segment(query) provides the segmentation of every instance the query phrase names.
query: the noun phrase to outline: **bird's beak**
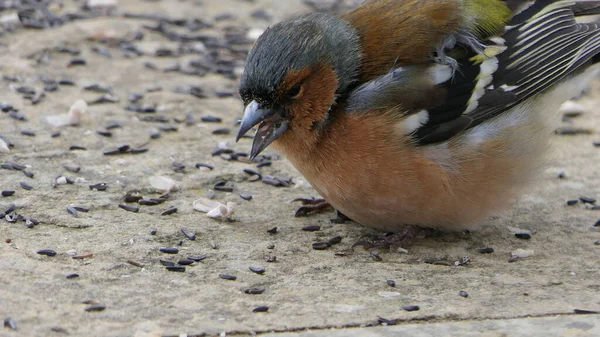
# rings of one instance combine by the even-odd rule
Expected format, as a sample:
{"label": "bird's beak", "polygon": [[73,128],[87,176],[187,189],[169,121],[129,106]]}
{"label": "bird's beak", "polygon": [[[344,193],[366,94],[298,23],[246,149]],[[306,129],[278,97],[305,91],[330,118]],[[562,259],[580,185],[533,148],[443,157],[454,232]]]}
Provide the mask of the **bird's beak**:
{"label": "bird's beak", "polygon": [[250,155],[250,159],[253,159],[274,141],[280,137],[288,128],[289,120],[283,117],[283,114],[281,110],[273,108],[262,108],[256,101],[252,101],[245,109],[236,142],[251,129],[258,124],[258,129],[255,135]]}

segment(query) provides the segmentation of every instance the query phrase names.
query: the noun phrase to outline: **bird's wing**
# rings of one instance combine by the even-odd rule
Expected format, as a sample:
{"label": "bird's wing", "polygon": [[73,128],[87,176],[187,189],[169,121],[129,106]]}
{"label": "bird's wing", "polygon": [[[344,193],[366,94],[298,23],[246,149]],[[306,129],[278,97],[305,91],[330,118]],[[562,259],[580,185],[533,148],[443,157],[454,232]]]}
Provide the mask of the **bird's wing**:
{"label": "bird's wing", "polygon": [[[600,51],[600,22],[577,23],[575,14],[587,15],[600,9],[600,1],[578,1],[539,0],[534,2],[529,2],[510,20],[501,36],[491,37],[482,43],[486,46],[483,51],[477,51],[461,44],[448,53],[458,61],[458,69],[449,76],[447,66],[435,64],[424,70],[422,65],[400,68],[356,88],[348,97],[348,111],[366,111],[366,107],[378,107],[381,112],[396,106],[401,118],[406,118],[407,131],[422,145],[444,141],[463,131],[505,112],[579,70],[581,66],[594,59]],[[417,94],[422,89],[423,95]]]}

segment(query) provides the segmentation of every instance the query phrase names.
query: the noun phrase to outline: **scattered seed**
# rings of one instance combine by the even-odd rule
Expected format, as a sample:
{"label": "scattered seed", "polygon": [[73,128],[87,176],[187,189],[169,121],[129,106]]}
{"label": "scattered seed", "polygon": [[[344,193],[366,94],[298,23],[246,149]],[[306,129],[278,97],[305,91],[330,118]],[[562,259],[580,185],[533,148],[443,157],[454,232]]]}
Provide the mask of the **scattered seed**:
{"label": "scattered seed", "polygon": [[56,251],[49,249],[42,249],[37,251],[37,254],[42,255],[50,256],[54,256],[58,253]]}
{"label": "scattered seed", "polygon": [[207,116],[200,117],[202,122],[213,123],[221,123],[222,121],[223,120],[219,117],[207,115]]}
{"label": "scattered seed", "polygon": [[396,285],[395,281],[391,280],[387,280],[386,282],[388,286],[393,287],[397,286]]}
{"label": "scattered seed", "polygon": [[392,325],[396,325],[397,323],[396,321],[390,320],[382,317],[378,317],[377,323],[378,322],[379,324]]}
{"label": "scattered seed", "polygon": [[108,187],[108,184],[103,182],[104,183],[100,183],[89,185],[89,189],[92,190],[102,191],[106,191]]}
{"label": "scattered seed", "polygon": [[583,309],[574,309],[574,313],[577,314],[600,314],[600,311],[587,310]]}
{"label": "scattered seed", "polygon": [[420,310],[420,307],[416,305],[408,305],[401,307],[406,311],[416,311]]}
{"label": "scattered seed", "polygon": [[21,130],[21,134],[26,135],[24,136],[28,136],[35,137],[36,135],[35,131],[27,129],[23,129],[25,130]]}
{"label": "scattered seed", "polygon": [[125,194],[124,199],[125,202],[137,202],[144,198],[143,197],[140,191],[134,190],[130,190],[132,191],[129,191]]}
{"label": "scattered seed", "polygon": [[207,258],[209,256],[205,254],[203,255],[193,255],[187,256],[187,259],[194,261],[199,262]]}
{"label": "scattered seed", "polygon": [[212,133],[216,135],[229,135],[231,132],[232,131],[228,128],[219,128],[212,131]]}
{"label": "scattered seed", "polygon": [[174,247],[162,247],[164,248],[160,248],[159,251],[164,253],[171,254],[177,254],[179,251],[179,249]]}
{"label": "scattered seed", "polygon": [[577,204],[580,201],[576,199],[572,199],[574,200],[567,200],[566,204],[570,206]]}
{"label": "scattered seed", "polygon": [[71,145],[69,148],[70,151],[81,150],[85,150],[83,151],[87,150],[87,148],[83,146],[77,145]]}
{"label": "scattered seed", "polygon": [[467,292],[466,291],[462,291],[462,289],[459,293],[460,296],[465,298],[469,296]]}
{"label": "scattered seed", "polygon": [[166,260],[162,260],[162,259],[158,261],[164,266],[175,266],[175,262]]}
{"label": "scattered seed", "polygon": [[159,205],[161,202],[156,199],[142,199],[138,201],[139,206],[140,205],[149,206]]}
{"label": "scattered seed", "polygon": [[272,162],[270,161],[264,161],[259,163],[255,166],[258,168],[270,166],[272,165]]}
{"label": "scattered seed", "polygon": [[527,240],[531,239],[531,235],[528,233],[515,233],[515,237],[520,239],[524,239]]}
{"label": "scattered seed", "polygon": [[263,274],[265,271],[265,269],[261,267],[251,266],[249,267],[250,271],[251,271],[258,274]]}
{"label": "scattered seed", "polygon": [[196,235],[188,229],[184,227],[182,229],[181,227],[181,232],[190,240],[194,240],[196,239]]}
{"label": "scattered seed", "polygon": [[93,304],[89,306],[87,306],[84,310],[87,312],[93,312],[102,311],[106,309],[106,305],[102,304]]}
{"label": "scattered seed", "polygon": [[487,248],[480,248],[476,250],[478,253],[483,254],[489,254],[494,252],[494,248],[490,247],[485,247]]}
{"label": "scattered seed", "polygon": [[579,199],[581,202],[586,203],[592,204],[596,203],[596,199],[589,197],[584,196],[580,196]]}
{"label": "scattered seed", "polygon": [[4,326],[5,327],[9,328],[13,330],[17,330],[17,324],[15,320],[10,317],[6,317],[3,322]]}
{"label": "scattered seed", "polygon": [[232,275],[224,274],[219,274],[218,277],[222,279],[229,280],[233,281],[237,279],[237,277]]}
{"label": "scattered seed", "polygon": [[1,195],[5,197],[14,195],[17,192],[14,190],[3,190],[1,193]]}
{"label": "scattered seed", "polygon": [[152,235],[156,235],[157,233],[157,228],[153,228],[150,230],[150,234]]}
{"label": "scattered seed", "polygon": [[175,213],[179,210],[175,207],[172,207],[166,210],[161,213],[162,216],[166,215],[170,215]]}
{"label": "scattered seed", "polygon": [[597,220],[593,226],[594,227],[600,227],[600,219],[598,220]]}
{"label": "scattered seed", "polygon": [[109,122],[105,127],[106,130],[111,130],[116,128],[120,128],[122,127],[121,123],[117,121],[112,121],[114,122]]}
{"label": "scattered seed", "polygon": [[78,217],[78,213],[76,209],[73,207],[70,206],[66,208],[67,212],[74,216],[74,217]]}
{"label": "scattered seed", "polygon": [[259,306],[255,308],[251,311],[254,312],[266,312],[270,309],[269,308],[268,306]]}
{"label": "scattered seed", "polygon": [[244,293],[249,294],[255,295],[257,294],[261,294],[265,292],[265,288],[249,288],[244,290]]}
{"label": "scattered seed", "polygon": [[275,245],[271,243],[272,244],[268,244],[266,248],[269,249],[274,249],[275,247]]}
{"label": "scattered seed", "polygon": [[85,212],[89,212],[89,208],[84,206],[78,205],[71,205],[71,207],[78,211]]}
{"label": "scattered seed", "polygon": [[213,189],[218,191],[227,192],[232,192],[233,190],[233,184],[225,180],[219,180],[218,182],[214,184]]}
{"label": "scattered seed", "polygon": [[220,247],[214,242],[210,242],[210,245],[212,249],[217,249]]}
{"label": "scattered seed", "polygon": [[194,263],[194,261],[189,259],[180,259],[178,262],[179,265],[190,265]]}
{"label": "scattered seed", "polygon": [[315,250],[324,250],[332,246],[331,245],[329,242],[317,242],[312,244],[312,248]]}
{"label": "scattered seed", "polygon": [[9,204],[9,205],[4,212],[4,214],[8,214],[13,212],[16,208],[16,205],[14,204]]}
{"label": "scattered seed", "polygon": [[343,238],[340,236],[336,236],[334,237],[329,239],[328,242],[333,245],[336,244],[342,243],[341,242]]}
{"label": "scattered seed", "polygon": [[77,278],[79,277],[79,274],[75,273],[70,274],[66,275],[67,280],[68,279]]}
{"label": "scattered seed", "polygon": [[268,229],[267,230],[268,233],[273,234],[277,233],[278,227],[274,226],[276,227],[272,227]]}
{"label": "scattered seed", "polygon": [[319,231],[321,228],[321,226],[317,225],[309,225],[302,227],[302,230],[305,231]]}
{"label": "scattered seed", "polygon": [[105,130],[97,130],[96,132],[100,135],[106,137],[112,137],[112,132]]}
{"label": "scattered seed", "polygon": [[243,199],[249,201],[253,199],[253,196],[249,194],[240,193],[239,197],[240,196]]}
{"label": "scattered seed", "polygon": [[18,184],[20,184],[22,188],[29,191],[33,189],[33,185],[32,187],[28,182],[24,181],[22,181]]}
{"label": "scattered seed", "polygon": [[184,266],[166,266],[166,268],[168,271],[177,272],[184,272],[186,271],[186,267]]}
{"label": "scattered seed", "polygon": [[197,163],[196,162],[195,167],[199,169],[202,168],[207,168],[209,170],[213,170],[214,168],[215,167],[209,164],[203,163]]}
{"label": "scattered seed", "polygon": [[291,178],[281,177],[277,176],[265,175],[262,180],[265,184],[277,187],[290,187],[292,184],[292,180]]}
{"label": "scattered seed", "polygon": [[149,149],[147,148],[132,148],[129,153],[134,154],[139,154],[144,153],[149,151]]}
{"label": "scattered seed", "polygon": [[83,58],[72,58],[68,64],[68,67],[79,66],[86,65],[87,63],[87,61]]}
{"label": "scattered seed", "polygon": [[276,256],[269,256],[264,260],[269,263],[273,263],[277,261],[277,260]]}
{"label": "scattered seed", "polygon": [[59,79],[58,82],[59,85],[70,86],[74,86],[75,84],[76,83],[72,80],[68,79]]}
{"label": "scattered seed", "polygon": [[119,204],[119,207],[127,211],[136,213],[139,212],[139,207],[131,205],[123,204]]}

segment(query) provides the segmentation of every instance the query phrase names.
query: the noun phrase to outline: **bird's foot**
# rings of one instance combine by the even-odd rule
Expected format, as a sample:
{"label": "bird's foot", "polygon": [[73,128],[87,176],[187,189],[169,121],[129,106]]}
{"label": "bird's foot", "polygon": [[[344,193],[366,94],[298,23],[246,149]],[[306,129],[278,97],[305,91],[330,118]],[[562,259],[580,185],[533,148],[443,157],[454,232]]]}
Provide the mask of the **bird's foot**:
{"label": "bird's foot", "polygon": [[370,238],[363,236],[356,242],[350,247],[353,248],[357,246],[362,245],[364,249],[380,248],[403,247],[411,243],[423,230],[421,227],[413,225],[407,225],[400,231],[396,233],[388,233],[380,235]]}
{"label": "bird's foot", "polygon": [[293,200],[293,202],[301,202],[302,206],[297,209],[294,216],[297,217],[303,217],[332,210],[333,208],[325,199],[319,198],[298,198]]}

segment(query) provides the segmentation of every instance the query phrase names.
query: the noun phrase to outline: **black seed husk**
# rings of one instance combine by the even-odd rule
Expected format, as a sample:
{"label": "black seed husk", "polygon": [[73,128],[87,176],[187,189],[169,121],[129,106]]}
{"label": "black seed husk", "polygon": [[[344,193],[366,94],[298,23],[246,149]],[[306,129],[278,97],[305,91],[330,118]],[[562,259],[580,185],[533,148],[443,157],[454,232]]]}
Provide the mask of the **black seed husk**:
{"label": "black seed husk", "polygon": [[592,204],[596,203],[596,199],[590,197],[584,196],[580,196],[579,199],[581,201],[584,203],[588,203]]}
{"label": "black seed husk", "polygon": [[476,250],[478,253],[485,254],[489,254],[494,252],[494,248],[490,247],[485,247],[487,248],[480,248]]}
{"label": "black seed husk", "polygon": [[78,217],[78,214],[77,210],[73,207],[70,206],[66,208],[67,212],[68,212],[75,217]]}
{"label": "black seed husk", "polygon": [[198,262],[203,260],[207,258],[209,256],[205,254],[203,255],[193,255],[187,256],[187,259],[192,260]]}
{"label": "black seed husk", "polygon": [[252,295],[261,294],[265,292],[265,288],[249,288],[244,290],[244,293],[249,294],[254,294]]}
{"label": "black seed husk", "polygon": [[328,242],[333,245],[333,244],[337,244],[341,243],[342,239],[342,237],[340,236],[336,236],[334,237],[329,239]]}
{"label": "black seed husk", "polygon": [[531,235],[528,233],[515,233],[515,237],[520,239],[524,239],[527,240],[531,239]]}
{"label": "black seed husk", "polygon": [[166,260],[162,260],[162,259],[158,261],[164,266],[175,266],[175,262]]}
{"label": "black seed husk", "polygon": [[324,250],[330,247],[332,245],[328,242],[317,242],[312,244],[312,248],[316,250]]}
{"label": "black seed husk", "polygon": [[139,212],[139,207],[125,204],[119,204],[119,207],[127,211],[136,213]]}
{"label": "black seed husk", "polygon": [[464,298],[468,297],[468,293],[465,291],[460,291],[459,294],[461,297],[466,297]]}
{"label": "black seed husk", "polygon": [[102,191],[106,191],[108,187],[108,184],[106,183],[99,183],[95,184],[89,185],[89,189],[92,190]]}
{"label": "black seed husk", "polygon": [[57,252],[53,250],[49,249],[40,249],[42,250],[38,250],[37,253],[38,254],[40,255],[53,256],[57,255]]}
{"label": "black seed husk", "polygon": [[416,305],[408,305],[401,307],[406,311],[416,311],[420,310],[420,307]]}
{"label": "black seed husk", "polygon": [[189,259],[180,259],[178,262],[179,265],[190,265],[194,263],[194,261]]}
{"label": "black seed husk", "polygon": [[302,227],[302,230],[305,231],[319,231],[321,228],[321,226],[317,225],[309,225]]}
{"label": "black seed husk", "polygon": [[263,274],[265,271],[265,269],[261,267],[254,266],[250,266],[249,269],[251,271],[258,274]]}
{"label": "black seed husk", "polygon": [[179,251],[179,249],[174,247],[162,247],[164,248],[160,248],[159,251],[164,253],[171,254],[177,254]]}
{"label": "black seed husk", "polygon": [[161,213],[162,216],[169,215],[176,213],[179,210],[175,207],[172,207],[166,210]]}
{"label": "black seed husk", "polygon": [[194,240],[196,239],[196,235],[188,229],[184,227],[182,229],[181,227],[181,232],[190,240]]}
{"label": "black seed husk", "polygon": [[237,279],[237,277],[232,275],[224,274],[219,274],[218,277],[222,279],[233,281]]}
{"label": "black seed husk", "polygon": [[266,312],[270,309],[269,308],[268,306],[259,306],[255,308],[251,311],[254,312]]}

